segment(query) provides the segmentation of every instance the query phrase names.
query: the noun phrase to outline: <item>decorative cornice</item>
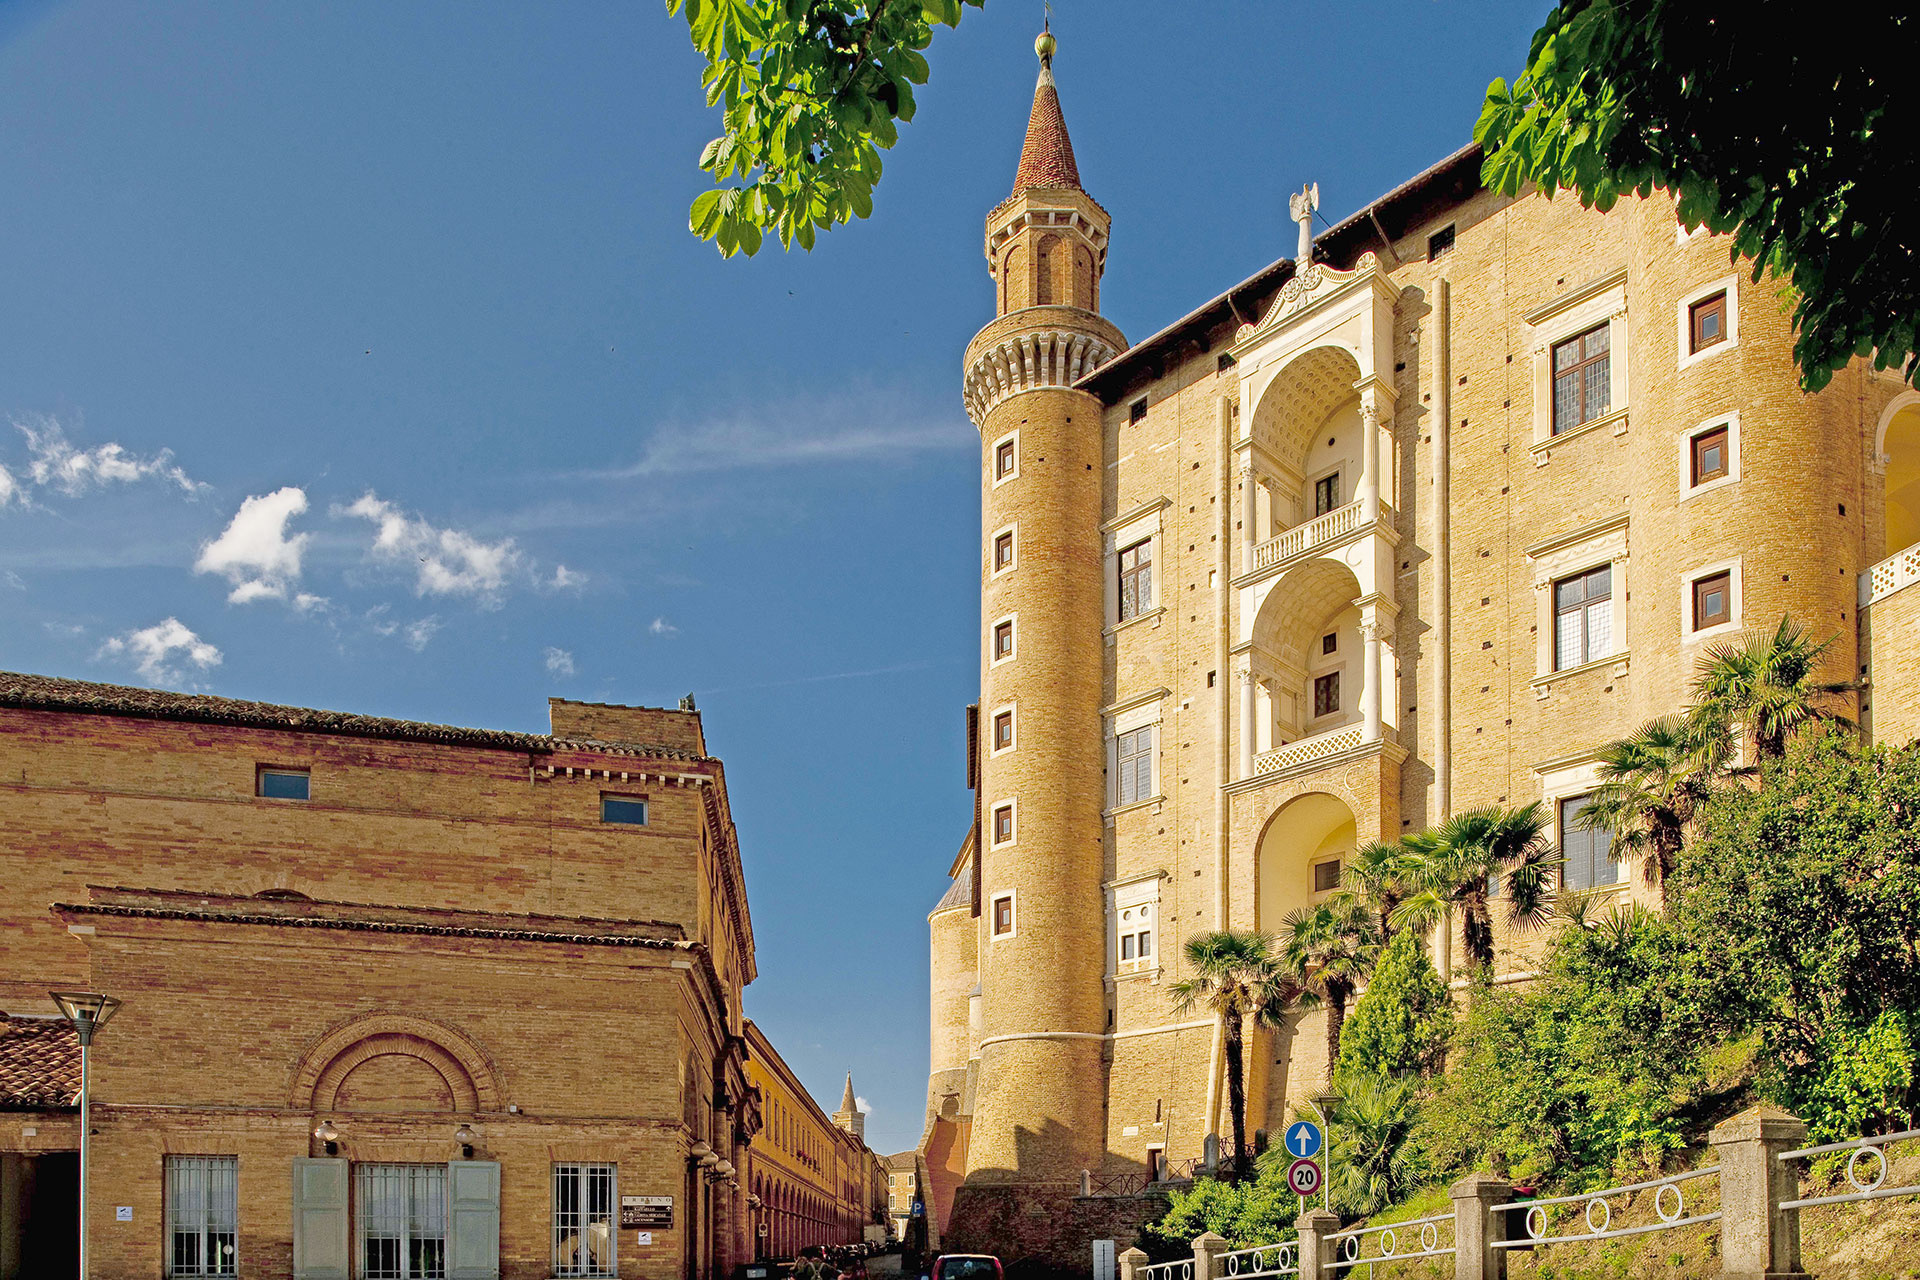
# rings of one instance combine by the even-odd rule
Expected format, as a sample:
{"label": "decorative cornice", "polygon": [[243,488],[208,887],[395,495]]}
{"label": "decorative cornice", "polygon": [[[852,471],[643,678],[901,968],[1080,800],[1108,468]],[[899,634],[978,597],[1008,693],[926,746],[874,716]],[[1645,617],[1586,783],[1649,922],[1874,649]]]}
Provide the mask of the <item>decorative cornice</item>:
{"label": "decorative cornice", "polygon": [[1066,389],[1118,353],[1103,339],[1091,335],[1061,330],[1013,334],[978,351],[965,375],[963,395],[970,419],[978,426],[983,424],[989,412],[1001,402],[1023,392],[1052,388]]}
{"label": "decorative cornice", "polygon": [[1371,281],[1381,275],[1377,256],[1370,251],[1361,255],[1352,271],[1343,271],[1317,262],[1295,273],[1280,287],[1266,313],[1258,323],[1241,324],[1235,334],[1232,351],[1238,355],[1259,339],[1277,330],[1302,313],[1314,309],[1359,283]]}

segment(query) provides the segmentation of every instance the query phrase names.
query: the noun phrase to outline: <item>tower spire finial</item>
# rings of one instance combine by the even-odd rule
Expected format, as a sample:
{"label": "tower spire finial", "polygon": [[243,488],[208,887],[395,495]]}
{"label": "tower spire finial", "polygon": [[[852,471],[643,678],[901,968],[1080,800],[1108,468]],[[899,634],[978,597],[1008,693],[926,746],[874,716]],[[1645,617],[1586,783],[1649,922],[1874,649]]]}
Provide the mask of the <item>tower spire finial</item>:
{"label": "tower spire finial", "polygon": [[1041,63],[1028,125],[1014,187],[1015,194],[1030,187],[1081,189],[1080,179],[1050,66],[1058,45],[1050,33],[1050,18],[1035,42],[1035,51]]}

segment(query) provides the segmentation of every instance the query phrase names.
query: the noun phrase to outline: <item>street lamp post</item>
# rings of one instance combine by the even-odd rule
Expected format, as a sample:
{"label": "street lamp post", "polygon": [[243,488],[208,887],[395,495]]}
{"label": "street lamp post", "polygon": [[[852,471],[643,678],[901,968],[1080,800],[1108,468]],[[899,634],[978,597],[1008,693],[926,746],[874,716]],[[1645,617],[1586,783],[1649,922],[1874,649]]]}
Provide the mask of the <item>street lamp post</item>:
{"label": "street lamp post", "polygon": [[88,1230],[87,1201],[90,1122],[90,1071],[89,1050],[96,1033],[111,1019],[122,1003],[119,999],[97,993],[50,992],[51,998],[76,1031],[81,1053],[79,1181],[78,1214],[79,1280],[88,1280]]}
{"label": "street lamp post", "polygon": [[1339,1101],[1339,1096],[1329,1090],[1315,1095],[1307,1101],[1314,1109],[1320,1121],[1323,1145],[1322,1164],[1323,1174],[1322,1178],[1323,1208],[1330,1210],[1331,1148],[1332,1135],[1329,1114],[1334,1104]]}

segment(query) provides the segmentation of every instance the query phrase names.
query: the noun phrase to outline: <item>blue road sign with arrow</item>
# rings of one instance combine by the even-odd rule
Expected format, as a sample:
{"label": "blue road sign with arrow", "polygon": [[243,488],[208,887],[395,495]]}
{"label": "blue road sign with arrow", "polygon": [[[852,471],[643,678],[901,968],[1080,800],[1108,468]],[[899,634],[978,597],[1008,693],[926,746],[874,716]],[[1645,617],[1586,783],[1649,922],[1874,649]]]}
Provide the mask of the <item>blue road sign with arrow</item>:
{"label": "blue road sign with arrow", "polygon": [[1309,1159],[1320,1153],[1323,1143],[1323,1134],[1317,1125],[1303,1120],[1295,1123],[1287,1129],[1285,1136],[1285,1147],[1289,1154],[1299,1159]]}

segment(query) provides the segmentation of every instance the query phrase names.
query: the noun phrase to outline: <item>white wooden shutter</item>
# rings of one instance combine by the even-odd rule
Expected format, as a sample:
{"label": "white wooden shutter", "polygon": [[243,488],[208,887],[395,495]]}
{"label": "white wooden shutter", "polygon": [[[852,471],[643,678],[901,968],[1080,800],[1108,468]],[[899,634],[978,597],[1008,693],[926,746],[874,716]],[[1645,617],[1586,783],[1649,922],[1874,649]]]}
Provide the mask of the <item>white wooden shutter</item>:
{"label": "white wooden shutter", "polygon": [[1115,1241],[1110,1239],[1097,1239],[1092,1242],[1094,1280],[1115,1280]]}
{"label": "white wooden shutter", "polygon": [[499,1280],[500,1193],[500,1164],[493,1161],[450,1161],[448,1167],[447,1280]]}
{"label": "white wooden shutter", "polygon": [[296,1280],[349,1280],[350,1246],[349,1205],[349,1161],[343,1158],[295,1158],[292,1167],[293,1274]]}

